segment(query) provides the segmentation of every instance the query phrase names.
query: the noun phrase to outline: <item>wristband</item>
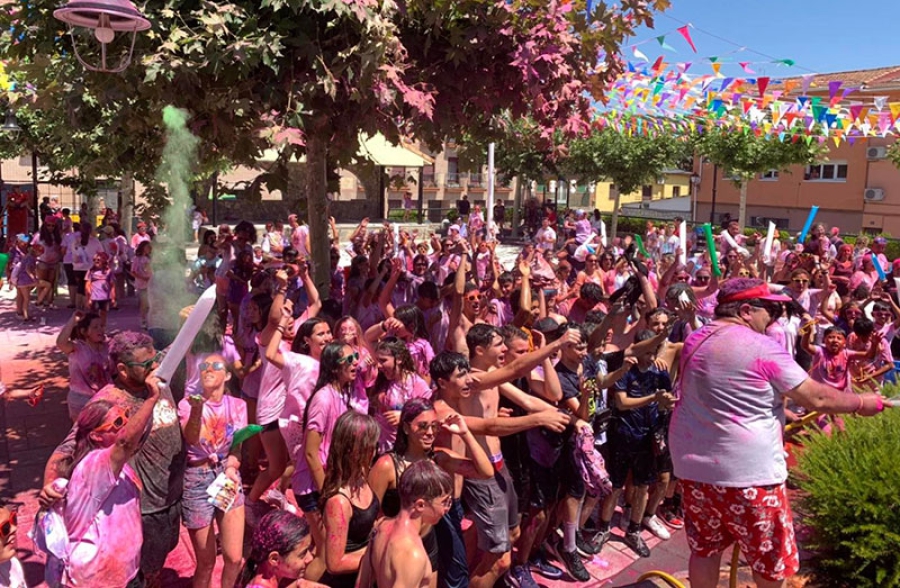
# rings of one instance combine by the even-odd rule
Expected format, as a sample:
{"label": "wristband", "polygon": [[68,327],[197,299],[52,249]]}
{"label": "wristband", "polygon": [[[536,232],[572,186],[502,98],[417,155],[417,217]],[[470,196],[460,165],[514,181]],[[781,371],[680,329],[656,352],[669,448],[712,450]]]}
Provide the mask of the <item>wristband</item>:
{"label": "wristband", "polygon": [[387,329],[385,326],[385,324],[383,320],[381,323],[381,328],[383,333],[387,333]]}
{"label": "wristband", "polygon": [[859,403],[858,407],[853,411],[853,414],[859,414],[859,413],[864,407],[864,399],[862,395],[858,395]]}
{"label": "wristband", "polygon": [[882,396],[878,395],[876,395],[876,412],[880,413],[884,411],[884,404]]}

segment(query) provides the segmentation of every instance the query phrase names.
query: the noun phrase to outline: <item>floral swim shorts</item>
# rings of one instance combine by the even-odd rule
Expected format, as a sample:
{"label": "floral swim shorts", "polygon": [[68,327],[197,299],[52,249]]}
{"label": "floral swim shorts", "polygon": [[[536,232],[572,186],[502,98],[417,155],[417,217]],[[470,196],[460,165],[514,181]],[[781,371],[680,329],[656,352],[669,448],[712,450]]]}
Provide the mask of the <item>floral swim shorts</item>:
{"label": "floral swim shorts", "polygon": [[742,488],[729,488],[686,480],[682,480],[684,492],[683,498],[687,536],[692,553],[701,557],[710,557],[720,553],[737,541],[743,555],[750,562],[752,570],[768,580],[778,581],[795,574],[799,568],[799,558],[796,544],[790,507],[784,484],[769,486]]}

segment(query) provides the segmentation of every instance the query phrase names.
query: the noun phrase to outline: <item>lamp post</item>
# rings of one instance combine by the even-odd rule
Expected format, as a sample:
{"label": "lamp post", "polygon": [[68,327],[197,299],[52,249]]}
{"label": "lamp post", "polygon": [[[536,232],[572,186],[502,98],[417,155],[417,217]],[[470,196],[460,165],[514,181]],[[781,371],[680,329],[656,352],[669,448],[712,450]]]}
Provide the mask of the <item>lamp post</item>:
{"label": "lamp post", "polygon": [[713,171],[712,196],[710,218],[710,224],[715,226],[715,212],[716,208],[717,186],[718,168],[718,164],[714,164]]}
{"label": "lamp post", "polygon": [[[129,0],[69,0],[66,5],[53,11],[54,17],[68,25],[75,55],[78,61],[88,70],[107,73],[118,73],[124,71],[132,61],[137,32],[149,29],[151,24]],[[94,36],[100,45],[101,56],[99,65],[91,65],[82,58],[74,34],[76,29],[86,29],[93,32]],[[107,62],[107,46],[114,40],[116,32],[130,32],[132,36],[128,55],[115,67],[108,67]]]}

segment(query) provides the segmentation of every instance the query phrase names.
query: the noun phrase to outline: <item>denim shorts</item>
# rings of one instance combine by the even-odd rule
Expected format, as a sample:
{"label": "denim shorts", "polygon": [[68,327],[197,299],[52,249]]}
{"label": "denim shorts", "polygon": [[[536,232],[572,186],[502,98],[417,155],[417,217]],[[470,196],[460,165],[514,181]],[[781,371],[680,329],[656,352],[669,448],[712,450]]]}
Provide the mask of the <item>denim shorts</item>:
{"label": "denim shorts", "polygon": [[[190,467],[185,468],[184,483],[184,491],[182,499],[182,517],[185,527],[190,530],[202,529],[212,524],[216,509],[209,501],[209,497],[206,490],[213,482],[220,472],[224,472],[224,464],[220,463],[213,467],[206,466]],[[232,508],[244,505],[244,496],[241,488]]]}
{"label": "denim shorts", "polygon": [[319,509],[320,492],[313,490],[312,492],[300,495],[295,495],[297,504],[304,513],[317,512]]}

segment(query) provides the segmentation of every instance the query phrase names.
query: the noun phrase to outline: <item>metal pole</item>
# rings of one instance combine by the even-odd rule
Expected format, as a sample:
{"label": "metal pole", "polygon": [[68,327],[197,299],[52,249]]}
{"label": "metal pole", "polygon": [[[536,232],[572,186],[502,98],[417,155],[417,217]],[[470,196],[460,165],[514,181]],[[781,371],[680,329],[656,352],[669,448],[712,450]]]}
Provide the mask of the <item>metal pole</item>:
{"label": "metal pole", "polygon": [[211,212],[212,216],[211,219],[211,223],[213,227],[218,227],[217,219],[218,185],[218,170],[213,175],[213,183],[211,187],[212,203]]}
{"label": "metal pole", "polygon": [[492,240],[490,229],[493,219],[494,197],[494,163],[495,143],[491,142],[488,146],[488,183],[487,206],[485,212],[485,225],[488,229],[486,232],[486,240]]}
{"label": "metal pole", "polygon": [[377,166],[379,181],[379,193],[381,213],[384,220],[388,220],[388,207],[385,195],[385,186],[384,182],[385,168],[384,166]]}
{"label": "metal pole", "polygon": [[710,224],[713,225],[715,224],[715,212],[716,208],[717,186],[718,168],[718,164],[714,164],[713,173],[712,196],[711,208],[710,217]]}
{"label": "metal pole", "polygon": [[422,224],[424,221],[424,166],[419,167],[418,188],[418,224]]}
{"label": "metal pole", "polygon": [[32,180],[33,194],[34,216],[33,230],[36,234],[39,229],[39,223],[40,223],[38,186],[37,171],[37,155],[35,151],[32,151]]}

